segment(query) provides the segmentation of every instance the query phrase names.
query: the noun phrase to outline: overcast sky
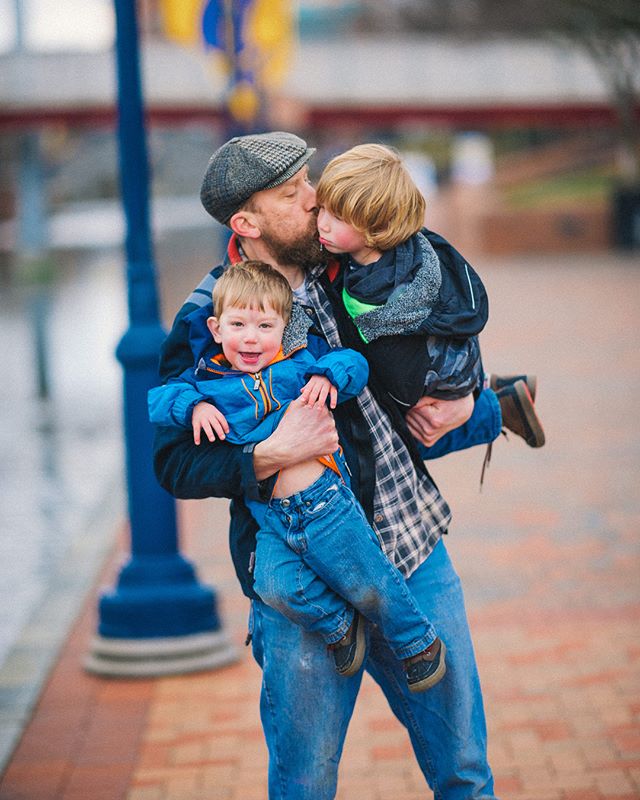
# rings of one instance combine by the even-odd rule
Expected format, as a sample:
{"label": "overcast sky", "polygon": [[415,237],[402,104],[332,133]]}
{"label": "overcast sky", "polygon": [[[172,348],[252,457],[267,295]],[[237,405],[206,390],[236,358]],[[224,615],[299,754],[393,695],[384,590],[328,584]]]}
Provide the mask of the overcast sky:
{"label": "overcast sky", "polygon": [[112,45],[114,34],[113,5],[112,0],[0,0],[0,53],[5,53],[16,47],[17,33],[17,19],[16,6],[21,5],[24,22],[24,48],[50,52],[58,50],[106,50]]}

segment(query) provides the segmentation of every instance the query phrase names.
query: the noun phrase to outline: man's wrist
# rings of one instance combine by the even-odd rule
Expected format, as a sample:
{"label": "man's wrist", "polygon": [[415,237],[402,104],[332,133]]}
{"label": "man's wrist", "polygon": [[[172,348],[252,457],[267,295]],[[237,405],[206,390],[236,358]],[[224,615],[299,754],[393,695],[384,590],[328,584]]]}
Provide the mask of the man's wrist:
{"label": "man's wrist", "polygon": [[247,496],[253,499],[264,500],[265,497],[269,497],[271,492],[273,481],[273,472],[261,471],[256,470],[255,457],[255,450],[261,443],[251,442],[244,445],[242,449],[244,465],[245,489]]}
{"label": "man's wrist", "polygon": [[276,456],[273,451],[273,445],[267,439],[263,441],[244,446],[252,449],[244,451],[252,454],[254,470],[257,482],[260,483],[266,481],[279,470],[281,466],[277,461]]}

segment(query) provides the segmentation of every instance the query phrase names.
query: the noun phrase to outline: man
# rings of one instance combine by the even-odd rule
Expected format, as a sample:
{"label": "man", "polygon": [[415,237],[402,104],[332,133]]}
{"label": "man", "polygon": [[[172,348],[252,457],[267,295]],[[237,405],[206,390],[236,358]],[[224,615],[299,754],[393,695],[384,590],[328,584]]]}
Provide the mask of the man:
{"label": "man", "polygon": [[[264,604],[253,592],[251,574],[256,529],[243,497],[267,497],[278,469],[336,450],[339,439],[352,472],[352,487],[387,554],[405,576],[420,605],[448,646],[447,673],[441,683],[423,695],[409,693],[401,666],[376,629],[370,627],[366,668],[383,690],[394,713],[407,728],[421,768],[436,797],[446,800],[494,799],[492,774],[486,759],[486,732],[481,693],[460,585],[441,538],[447,530],[451,513],[417,455],[411,433],[430,445],[469,418],[474,406],[472,397],[432,404],[427,398],[407,414],[407,422],[373,385],[331,413],[294,402],[273,435],[262,442],[242,448],[218,441],[195,446],[190,431],[161,427],[156,435],[155,466],[160,483],[175,496],[185,498],[219,496],[231,498],[230,545],[235,568],[245,594],[252,599],[253,654],[263,669],[261,717],[270,756],[269,798],[293,800],[328,800],[335,797],[339,759],[363,673],[347,678],[339,676],[321,638],[307,633]],[[303,140],[284,132],[233,138],[211,156],[200,195],[207,212],[234,232],[227,253],[229,263],[245,258],[269,262],[287,278],[298,301],[306,307],[316,327],[332,346],[352,346],[358,337],[340,302],[340,275],[335,263],[327,266],[317,240],[315,192],[308,179],[307,163],[313,152]],[[181,308],[162,350],[160,371],[163,381],[180,373],[194,362],[188,339],[210,302],[212,285],[225,267],[214,268]]]}

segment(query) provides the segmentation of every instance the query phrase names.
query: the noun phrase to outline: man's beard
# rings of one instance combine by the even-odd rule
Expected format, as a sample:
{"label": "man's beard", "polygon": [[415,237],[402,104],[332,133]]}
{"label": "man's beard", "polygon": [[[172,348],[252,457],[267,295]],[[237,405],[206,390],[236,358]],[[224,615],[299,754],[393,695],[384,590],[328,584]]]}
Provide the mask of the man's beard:
{"label": "man's beard", "polygon": [[297,266],[305,272],[320,265],[325,265],[328,260],[328,254],[323,249],[318,240],[315,216],[310,222],[308,230],[295,239],[281,239],[274,231],[262,229],[261,234],[261,239],[271,252],[277,263],[283,266]]}

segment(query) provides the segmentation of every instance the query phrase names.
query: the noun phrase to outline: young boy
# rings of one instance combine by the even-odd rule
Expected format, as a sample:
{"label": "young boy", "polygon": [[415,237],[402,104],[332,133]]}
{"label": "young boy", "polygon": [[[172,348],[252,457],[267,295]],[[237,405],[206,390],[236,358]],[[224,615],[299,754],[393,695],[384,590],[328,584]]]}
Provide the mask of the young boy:
{"label": "young boy", "polygon": [[[488,302],[482,282],[466,261],[444,239],[424,229],[425,201],[395,150],[376,144],[358,145],[329,161],[316,188],[320,243],[332,254],[344,254],[343,303],[358,330],[372,374],[401,408],[407,410],[423,396],[452,400],[482,390],[485,380],[477,336],[488,318]],[[490,388],[496,391],[505,426],[524,438],[531,447],[544,445],[544,432],[534,408],[535,377],[522,375],[490,381]]]}
{"label": "young boy", "polygon": [[[410,691],[421,692],[435,685],[445,675],[445,648],[428,619],[421,613],[400,572],[389,562],[349,487],[345,463],[340,452],[280,470],[271,497],[262,502],[247,501],[259,526],[255,559],[255,589],[261,598],[307,630],[320,633],[331,648],[338,673],[346,676],[355,674],[362,664],[365,651],[364,623],[355,609],[379,626],[397,657],[404,660],[406,677]],[[286,279],[269,265],[254,261],[230,266],[217,281],[213,291],[213,315],[207,319],[207,329],[222,352],[210,341],[206,351],[196,353],[197,366],[175,380],[149,391],[150,420],[156,424],[192,427],[197,445],[203,431],[211,442],[217,437],[241,444],[260,441],[271,435],[291,401],[300,396],[310,405],[328,403],[331,408],[358,395],[367,383],[368,369],[364,357],[350,349],[330,349],[324,340],[309,334],[309,317],[292,304],[292,292]]]}

